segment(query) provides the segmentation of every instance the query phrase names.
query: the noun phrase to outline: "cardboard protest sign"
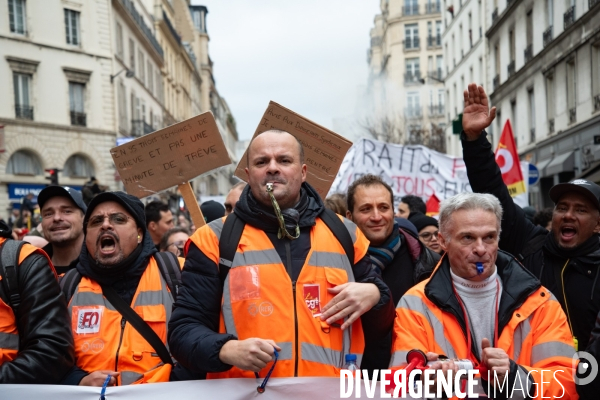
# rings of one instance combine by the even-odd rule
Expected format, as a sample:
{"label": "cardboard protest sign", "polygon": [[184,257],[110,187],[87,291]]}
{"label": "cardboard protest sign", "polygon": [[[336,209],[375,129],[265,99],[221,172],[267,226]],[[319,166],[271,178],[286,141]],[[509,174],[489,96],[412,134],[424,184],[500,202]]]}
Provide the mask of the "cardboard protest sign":
{"label": "cardboard protest sign", "polygon": [[111,154],[126,190],[130,194],[142,198],[177,185],[185,183],[201,174],[232,163],[214,118],[211,112],[207,112],[111,149]]}
{"label": "cardboard protest sign", "polygon": [[[325,198],[334,180],[346,153],[351,146],[352,142],[292,111],[272,101],[271,100],[252,138],[265,131],[273,129],[283,130],[295,136],[303,145],[305,156],[305,163],[307,167],[307,182],[315,188],[322,198]],[[247,165],[247,149],[236,168],[235,175],[241,179],[248,180],[244,169]]]}

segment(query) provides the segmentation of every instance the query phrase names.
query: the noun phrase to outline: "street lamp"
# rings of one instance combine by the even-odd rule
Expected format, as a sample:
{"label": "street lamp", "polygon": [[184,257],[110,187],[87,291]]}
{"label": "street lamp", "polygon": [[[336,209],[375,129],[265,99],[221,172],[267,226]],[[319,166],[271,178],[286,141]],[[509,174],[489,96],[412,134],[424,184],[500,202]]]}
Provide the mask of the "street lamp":
{"label": "street lamp", "polygon": [[134,75],[134,71],[127,68],[125,68],[113,75],[110,75],[110,80],[112,84],[113,82],[115,77],[116,77],[124,71],[126,71],[126,77],[129,78],[133,77]]}

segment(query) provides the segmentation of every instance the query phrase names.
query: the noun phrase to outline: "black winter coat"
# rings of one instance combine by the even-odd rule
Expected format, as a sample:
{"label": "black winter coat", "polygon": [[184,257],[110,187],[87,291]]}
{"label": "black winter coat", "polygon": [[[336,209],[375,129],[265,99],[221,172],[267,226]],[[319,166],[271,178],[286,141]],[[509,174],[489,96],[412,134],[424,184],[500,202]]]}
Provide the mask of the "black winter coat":
{"label": "black winter coat", "polygon": [[[555,295],[569,319],[573,334],[578,340],[578,350],[586,350],[591,332],[600,309],[600,285],[598,281],[600,266],[596,260],[600,261],[600,240],[593,248],[591,252],[584,257],[572,259],[565,256],[558,256],[549,249],[548,242],[550,233],[544,228],[535,225],[526,218],[522,209],[515,205],[502,179],[501,174],[485,132],[476,141],[467,141],[463,131],[461,135],[464,159],[470,184],[474,192],[494,194],[500,201],[503,209],[502,231],[499,247],[503,250],[515,255],[522,263],[530,271]],[[561,272],[564,267],[564,274],[561,280]]]}
{"label": "black winter coat", "polygon": [[[28,256],[18,267],[18,274],[21,302],[17,310],[17,326],[20,338],[19,351],[16,359],[0,364],[0,383],[13,384],[57,384],[74,364],[74,348],[70,320],[65,299],[61,292],[55,276],[51,269],[45,256],[35,253]],[[0,285],[0,291],[4,291],[4,285]],[[3,292],[1,298],[6,298]]]}
{"label": "black winter coat", "polygon": [[[182,275],[182,284],[169,325],[168,334],[169,346],[173,356],[185,367],[193,371],[220,372],[226,371],[232,367],[218,359],[221,348],[227,341],[238,338],[230,334],[219,332],[219,320],[223,288],[218,272],[218,266],[204,255],[194,243],[190,242]],[[308,209],[299,217],[300,236],[297,240],[277,239],[277,225],[265,231],[279,255],[287,271],[291,272],[292,280],[298,276],[310,249],[310,229],[315,223],[315,218],[323,209],[322,201],[309,185],[303,184],[312,199]],[[394,308],[388,288],[372,269],[369,256],[365,255],[353,268],[356,282],[374,283],[380,290],[381,298],[378,304],[361,317],[366,341],[382,339],[392,330],[394,315]],[[242,194],[234,212],[248,224],[262,228],[265,224],[264,215],[248,207],[249,186]]]}

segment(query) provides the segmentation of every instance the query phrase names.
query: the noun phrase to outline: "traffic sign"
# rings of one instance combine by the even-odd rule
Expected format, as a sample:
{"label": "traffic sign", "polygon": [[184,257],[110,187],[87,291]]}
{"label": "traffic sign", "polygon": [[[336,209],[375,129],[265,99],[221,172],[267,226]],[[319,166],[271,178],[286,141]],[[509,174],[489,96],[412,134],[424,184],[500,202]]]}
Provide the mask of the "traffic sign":
{"label": "traffic sign", "polygon": [[530,163],[529,164],[529,185],[534,185],[539,182],[540,175],[539,170],[534,164]]}

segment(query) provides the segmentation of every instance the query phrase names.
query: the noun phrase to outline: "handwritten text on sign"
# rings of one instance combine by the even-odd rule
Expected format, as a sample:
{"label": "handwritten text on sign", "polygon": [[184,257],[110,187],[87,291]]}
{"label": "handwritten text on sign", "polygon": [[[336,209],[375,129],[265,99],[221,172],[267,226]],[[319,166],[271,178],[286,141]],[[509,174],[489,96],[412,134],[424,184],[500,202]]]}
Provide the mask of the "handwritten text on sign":
{"label": "handwritten text on sign", "polygon": [[186,182],[204,173],[219,167],[231,164],[230,158],[211,111],[200,115],[111,149],[111,154],[127,192],[141,198]]}
{"label": "handwritten text on sign", "polygon": [[[324,199],[338,171],[346,153],[352,144],[350,141],[290,110],[276,103],[271,100],[255,132],[254,137],[263,132],[271,129],[282,130],[290,133],[300,141],[304,149],[305,157],[305,163],[307,167],[307,180]],[[234,174],[243,180],[247,179],[244,169],[247,164],[246,153],[241,159]]]}

